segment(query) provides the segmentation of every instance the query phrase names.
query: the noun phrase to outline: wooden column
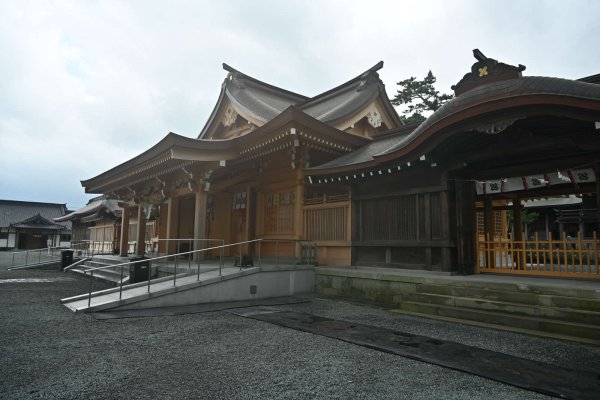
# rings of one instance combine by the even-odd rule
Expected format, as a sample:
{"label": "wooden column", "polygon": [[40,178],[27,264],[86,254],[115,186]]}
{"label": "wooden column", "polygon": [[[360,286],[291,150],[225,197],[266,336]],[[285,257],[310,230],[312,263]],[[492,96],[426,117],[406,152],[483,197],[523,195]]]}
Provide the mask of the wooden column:
{"label": "wooden column", "polygon": [[121,234],[120,241],[120,257],[128,257],[129,239],[129,225],[130,221],[129,208],[124,208],[122,214]]}
{"label": "wooden column", "polygon": [[[295,239],[299,240],[302,239],[304,226],[303,225],[304,214],[303,213],[304,189],[302,174],[300,170],[298,170],[296,183],[295,196],[295,218],[294,225]],[[295,257],[301,257],[301,248],[299,243],[297,243],[295,251]]]}
{"label": "wooden column", "polygon": [[459,272],[466,274],[474,274],[477,270],[477,266],[479,261],[477,255],[477,238],[475,214],[475,191],[474,182],[457,180],[455,193],[456,197],[456,213],[457,231],[456,235],[457,247],[457,261]]}
{"label": "wooden column", "polygon": [[[206,225],[206,216],[207,194],[200,186],[195,194],[194,229],[194,239],[205,239]],[[194,243],[193,249],[197,250],[214,245],[216,245],[216,243],[209,244],[201,240],[195,240]],[[194,260],[204,259],[205,253],[194,253]]]}
{"label": "wooden column", "polygon": [[517,242],[524,240],[523,239],[522,225],[521,210],[522,212],[520,200],[518,197],[513,200],[513,213],[514,237],[516,253],[515,255],[516,259],[517,268],[522,269],[524,264],[524,253],[519,250],[523,248],[522,244]]}
{"label": "wooden column", "polygon": [[[176,239],[177,237],[178,220],[179,208],[179,201],[176,197],[170,196],[167,202],[167,220],[166,235],[166,239]],[[167,254],[174,254],[176,250],[176,243],[172,240],[167,240],[166,250]]]}
{"label": "wooden column", "polygon": [[137,233],[136,256],[143,256],[145,253],[145,241],[146,221],[146,217],[142,206],[138,204],[138,210],[137,216],[138,218]]}
{"label": "wooden column", "polygon": [[495,230],[495,220],[494,216],[493,203],[491,198],[488,195],[484,200],[484,238],[486,253],[485,255],[486,265],[489,268],[495,268],[495,253],[493,250],[493,245]]}
{"label": "wooden column", "polygon": [[596,202],[597,212],[596,210],[597,216],[597,234],[600,234],[600,163],[599,163],[597,164],[596,165]]}
{"label": "wooden column", "polygon": [[[450,241],[450,229],[449,198],[448,191],[442,191],[440,194],[440,201],[442,209],[441,212],[441,236],[443,241],[448,242]],[[447,272],[452,270],[452,255],[449,247],[444,246],[441,250],[441,270]]]}

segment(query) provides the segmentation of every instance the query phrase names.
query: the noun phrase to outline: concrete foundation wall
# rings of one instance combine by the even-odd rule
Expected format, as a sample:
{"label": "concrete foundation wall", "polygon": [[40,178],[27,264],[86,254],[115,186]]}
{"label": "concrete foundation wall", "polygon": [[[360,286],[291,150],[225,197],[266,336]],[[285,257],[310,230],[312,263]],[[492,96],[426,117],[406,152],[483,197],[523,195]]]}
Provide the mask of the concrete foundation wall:
{"label": "concrete foundation wall", "polygon": [[410,293],[415,293],[418,285],[423,283],[423,277],[412,277],[409,275],[388,274],[375,271],[371,272],[357,271],[350,268],[338,269],[318,268],[315,273],[315,293],[325,295],[342,297],[365,301],[371,301],[384,304],[388,304],[399,303],[403,297]]}
{"label": "concrete foundation wall", "polygon": [[314,282],[314,268],[295,268],[290,270],[282,269],[262,270],[257,272],[221,280],[190,288],[184,288],[164,295],[117,307],[113,310],[136,309],[176,306],[210,303],[238,301],[267,298],[280,297],[313,292]]}

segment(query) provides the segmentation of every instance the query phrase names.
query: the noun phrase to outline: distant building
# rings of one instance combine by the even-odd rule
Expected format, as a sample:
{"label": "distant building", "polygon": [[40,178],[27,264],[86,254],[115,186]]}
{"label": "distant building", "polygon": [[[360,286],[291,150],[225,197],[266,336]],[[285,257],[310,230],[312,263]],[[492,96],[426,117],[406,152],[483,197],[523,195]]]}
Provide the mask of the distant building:
{"label": "distant building", "polygon": [[15,249],[34,249],[52,246],[68,245],[71,239],[71,222],[55,223],[52,219],[64,216],[68,211],[65,204],[34,202],[11,200],[0,200],[0,250]]}
{"label": "distant building", "polygon": [[117,200],[108,198],[105,196],[99,196],[90,199],[84,207],[60,217],[54,218],[54,222],[59,223],[63,223],[68,222],[72,224],[72,244],[89,243],[89,246],[96,251],[112,250],[119,239],[120,225],[122,210],[119,206]]}

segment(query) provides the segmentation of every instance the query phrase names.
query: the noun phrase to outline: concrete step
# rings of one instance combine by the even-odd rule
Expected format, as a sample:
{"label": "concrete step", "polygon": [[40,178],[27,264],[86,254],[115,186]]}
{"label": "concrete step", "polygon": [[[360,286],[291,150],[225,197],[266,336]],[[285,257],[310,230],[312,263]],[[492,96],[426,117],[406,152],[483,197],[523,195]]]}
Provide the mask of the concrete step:
{"label": "concrete step", "polygon": [[460,297],[434,294],[418,293],[405,296],[405,300],[419,303],[432,304],[481,310],[496,311],[517,315],[538,317],[578,323],[590,324],[600,326],[600,312],[578,309],[547,306],[517,302],[511,302],[495,300],[478,297]]}
{"label": "concrete step", "polygon": [[397,311],[402,312],[409,312],[413,314],[418,314],[422,316],[436,316],[452,318],[458,320],[474,321],[506,327],[513,327],[527,330],[533,332],[543,332],[567,336],[575,338],[582,338],[588,341],[594,341],[600,344],[600,326],[531,316],[522,316],[503,312],[433,304],[405,301],[400,304]]}

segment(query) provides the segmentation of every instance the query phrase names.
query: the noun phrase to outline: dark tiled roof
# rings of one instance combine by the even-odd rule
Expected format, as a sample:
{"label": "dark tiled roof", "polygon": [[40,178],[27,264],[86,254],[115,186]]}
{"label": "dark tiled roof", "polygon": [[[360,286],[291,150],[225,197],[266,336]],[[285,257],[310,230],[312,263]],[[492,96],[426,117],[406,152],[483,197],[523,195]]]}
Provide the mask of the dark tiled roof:
{"label": "dark tiled roof", "polygon": [[244,74],[223,63],[223,68],[230,72],[222,84],[221,91],[215,107],[199,135],[198,138],[202,138],[215,119],[222,102],[226,98],[240,110],[264,122],[268,122],[287,108],[292,105],[305,101],[308,97],[276,87]]}
{"label": "dark tiled roof", "polygon": [[216,117],[221,103],[226,97],[238,109],[266,123],[289,107],[293,105],[307,114],[323,122],[331,123],[353,114],[363,108],[376,97],[381,96],[386,110],[398,125],[402,125],[399,116],[389,101],[384,85],[376,71],[383,67],[383,62],[379,62],[375,66],[358,76],[331,90],[310,98],[270,85],[244,74],[224,64],[224,68],[230,72],[225,80],[217,103],[198,138],[202,138]]}
{"label": "dark tiled roof", "polygon": [[[384,85],[376,71],[382,68],[384,62],[380,62],[362,74],[335,88],[305,101],[297,106],[301,110],[319,120],[325,122],[333,122],[344,118],[353,114],[363,108],[369,103],[380,95],[386,99],[384,103],[388,103]],[[387,110],[396,121],[398,125],[402,125],[397,114],[390,104]]]}
{"label": "dark tiled roof", "polygon": [[118,206],[118,200],[102,198],[104,196],[99,196],[89,201],[87,205],[77,210],[59,218],[54,218],[55,223],[56,222],[70,221],[74,219],[82,219],[90,217],[95,218],[107,214],[107,215],[114,214],[122,209]]}
{"label": "dark tiled roof", "polygon": [[23,221],[17,223],[11,224],[11,227],[20,229],[43,230],[64,230],[66,227],[60,224],[56,224],[41,216],[38,214],[34,216]]}
{"label": "dark tiled roof", "polygon": [[[63,216],[66,210],[65,204],[33,202],[10,200],[0,200],[0,227],[6,228],[12,224],[16,224],[23,223],[39,215],[46,220],[52,225],[53,218],[57,218]],[[71,224],[69,222],[60,224],[67,229],[71,229]]]}
{"label": "dark tiled roof", "polygon": [[479,86],[452,99],[434,113],[414,131],[403,140],[378,154],[385,155],[400,150],[442,120],[475,105],[498,100],[539,95],[570,97],[600,101],[600,86],[595,84],[565,79],[549,77],[538,77],[537,76],[498,81],[485,85]]}
{"label": "dark tiled roof", "polygon": [[350,153],[344,155],[321,165],[310,168],[306,170],[309,173],[317,173],[321,170],[329,169],[338,167],[347,166],[373,161],[373,156],[395,145],[403,140],[409,134],[405,133],[401,133],[380,138]]}

